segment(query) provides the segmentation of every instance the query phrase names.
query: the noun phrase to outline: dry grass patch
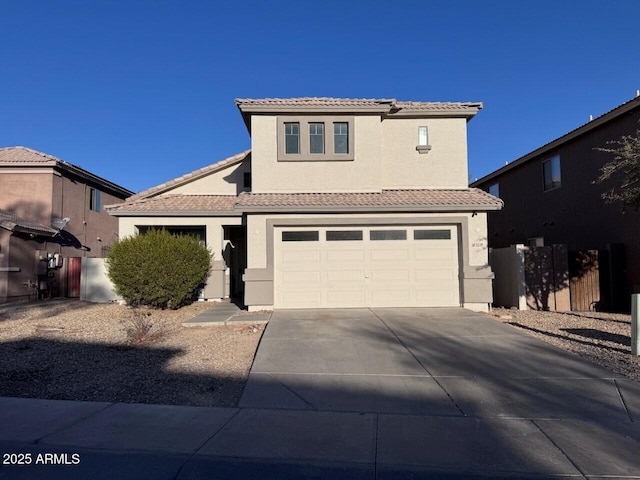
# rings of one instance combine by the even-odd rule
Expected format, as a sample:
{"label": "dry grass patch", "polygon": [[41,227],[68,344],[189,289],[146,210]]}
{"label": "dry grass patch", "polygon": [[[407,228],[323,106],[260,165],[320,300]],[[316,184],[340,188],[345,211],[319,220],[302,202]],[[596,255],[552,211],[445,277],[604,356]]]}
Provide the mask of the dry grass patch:
{"label": "dry grass patch", "polygon": [[48,301],[15,306],[0,306],[0,395],[37,398],[211,406],[235,406],[242,393],[264,326],[225,326],[187,329],[181,326],[183,322],[210,308],[216,308],[215,304],[199,302],[177,310],[132,309],[117,304],[94,304],[77,301]]}

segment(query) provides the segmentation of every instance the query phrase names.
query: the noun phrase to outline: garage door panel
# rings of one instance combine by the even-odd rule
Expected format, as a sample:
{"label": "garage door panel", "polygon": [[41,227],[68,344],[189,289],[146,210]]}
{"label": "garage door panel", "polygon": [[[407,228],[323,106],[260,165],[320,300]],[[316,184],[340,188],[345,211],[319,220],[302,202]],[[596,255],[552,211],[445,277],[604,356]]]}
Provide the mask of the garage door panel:
{"label": "garage door panel", "polygon": [[372,282],[387,283],[397,281],[405,282],[405,283],[409,281],[411,276],[409,270],[387,269],[371,270],[369,276]]}
{"label": "garage door panel", "polygon": [[293,307],[301,307],[306,308],[321,307],[322,305],[320,293],[316,290],[308,292],[296,291],[283,292],[281,298],[282,304]]}
{"label": "garage door panel", "polygon": [[363,262],[365,259],[365,253],[361,248],[358,250],[346,250],[325,251],[327,262]]}
{"label": "garage door panel", "polygon": [[415,250],[415,259],[418,260],[431,261],[444,263],[445,262],[451,262],[457,252],[450,247],[448,248],[421,248]]}
{"label": "garage door panel", "polygon": [[417,282],[429,285],[429,287],[436,289],[440,287],[434,283],[442,283],[447,288],[449,288],[450,284],[456,277],[454,273],[450,269],[442,268],[429,268],[431,269],[419,270],[414,271],[414,277]]}
{"label": "garage door panel", "polygon": [[326,278],[328,282],[360,282],[364,284],[365,276],[364,270],[360,269],[354,269],[352,270],[347,269],[340,271],[326,271]]}
{"label": "garage door panel", "polygon": [[304,265],[311,263],[315,263],[319,264],[321,257],[319,250],[312,250],[305,249],[301,250],[286,250],[282,252],[282,266],[290,267],[296,264],[301,263]]}
{"label": "garage door panel", "polygon": [[286,271],[282,272],[281,279],[283,285],[289,285],[294,286],[298,284],[314,284],[319,285],[321,281],[321,275],[319,271],[312,272],[306,271]]}
{"label": "garage door panel", "polygon": [[334,290],[327,292],[326,298],[328,307],[355,307],[365,305],[367,301],[365,292],[361,290],[353,290],[333,291]]}
{"label": "garage door panel", "polygon": [[[369,257],[372,262],[381,261],[407,261],[410,257],[408,250],[404,249],[393,249],[389,248],[384,250],[370,250],[370,257]],[[373,245],[371,248],[375,248]]]}

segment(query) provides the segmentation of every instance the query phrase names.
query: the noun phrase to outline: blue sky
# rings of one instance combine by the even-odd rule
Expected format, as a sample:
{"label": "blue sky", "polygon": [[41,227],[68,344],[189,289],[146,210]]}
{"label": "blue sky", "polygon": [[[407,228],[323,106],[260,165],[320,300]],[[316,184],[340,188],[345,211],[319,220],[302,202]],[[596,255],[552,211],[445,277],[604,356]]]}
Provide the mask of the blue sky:
{"label": "blue sky", "polygon": [[438,1],[225,1],[170,1],[0,0],[0,146],[24,145],[59,157],[137,192],[215,162],[250,147],[250,140],[233,98],[324,96],[430,101],[483,101],[484,109],[469,123],[469,166],[471,177],[480,177],[597,116],[632,98],[640,87],[640,30],[637,26],[640,2],[634,0]]}

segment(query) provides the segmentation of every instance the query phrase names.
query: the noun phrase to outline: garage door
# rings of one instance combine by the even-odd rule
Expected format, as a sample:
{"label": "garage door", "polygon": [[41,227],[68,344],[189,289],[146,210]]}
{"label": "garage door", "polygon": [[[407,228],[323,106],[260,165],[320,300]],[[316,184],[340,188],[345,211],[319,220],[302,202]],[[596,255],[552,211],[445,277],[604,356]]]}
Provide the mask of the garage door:
{"label": "garage door", "polygon": [[457,229],[452,226],[328,227],[275,228],[274,306],[278,308],[385,307],[460,306]]}

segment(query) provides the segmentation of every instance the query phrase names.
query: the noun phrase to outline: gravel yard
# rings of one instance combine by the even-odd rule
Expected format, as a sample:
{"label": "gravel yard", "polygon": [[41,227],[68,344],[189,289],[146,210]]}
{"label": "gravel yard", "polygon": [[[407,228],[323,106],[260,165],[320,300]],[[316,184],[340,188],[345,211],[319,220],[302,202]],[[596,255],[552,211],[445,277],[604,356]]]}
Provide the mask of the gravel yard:
{"label": "gravel yard", "polygon": [[518,330],[541,339],[560,348],[574,353],[627,377],[640,381],[640,357],[631,355],[631,322],[630,315],[595,312],[557,312],[508,310],[499,308],[492,311],[491,315],[498,320],[511,325]]}
{"label": "gravel yard", "polygon": [[[97,304],[67,300],[42,302],[19,305],[0,305],[0,396],[96,401],[229,407],[237,404],[245,384],[264,325],[183,328],[181,323],[210,308],[216,308],[215,304],[199,302],[175,311],[141,310],[135,315],[129,307],[113,304]],[[140,335],[134,335],[136,321]]]}

